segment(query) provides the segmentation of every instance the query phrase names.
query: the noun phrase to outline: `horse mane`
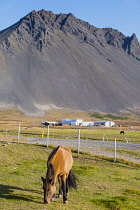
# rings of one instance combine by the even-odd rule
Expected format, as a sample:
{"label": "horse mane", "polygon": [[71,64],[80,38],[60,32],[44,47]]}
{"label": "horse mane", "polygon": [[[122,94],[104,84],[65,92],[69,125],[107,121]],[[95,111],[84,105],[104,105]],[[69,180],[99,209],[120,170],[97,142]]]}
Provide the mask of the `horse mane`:
{"label": "horse mane", "polygon": [[49,182],[53,180],[54,178],[54,168],[52,164],[50,163],[48,166],[47,173],[46,174],[46,178]]}
{"label": "horse mane", "polygon": [[50,164],[54,156],[58,150],[61,146],[59,144],[59,146],[53,149],[51,153],[50,153],[48,157],[47,166]]}

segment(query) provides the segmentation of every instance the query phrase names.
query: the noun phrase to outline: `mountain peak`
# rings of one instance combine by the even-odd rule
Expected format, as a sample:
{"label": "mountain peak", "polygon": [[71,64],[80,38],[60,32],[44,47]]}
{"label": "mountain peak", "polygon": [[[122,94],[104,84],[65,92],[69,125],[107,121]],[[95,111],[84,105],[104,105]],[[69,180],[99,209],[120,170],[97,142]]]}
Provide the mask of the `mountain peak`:
{"label": "mountain peak", "polygon": [[50,11],[41,10],[37,11],[34,10],[28,14],[15,24],[0,32],[0,103],[11,104],[19,107],[23,110],[30,112],[34,112],[50,108],[62,108],[78,110],[95,111],[99,111],[111,113],[115,113],[128,107],[136,106],[140,105],[140,85],[139,81],[140,75],[140,45],[135,34],[128,38],[122,33],[111,28],[97,28],[84,21],[77,18],[71,13],[67,14],[62,13],[56,14]]}
{"label": "mountain peak", "polygon": [[133,33],[131,37],[133,38],[137,38],[135,33]]}
{"label": "mountain peak", "polygon": [[[52,42],[55,40],[55,30],[60,30],[66,33],[68,33],[76,37],[79,41],[90,45],[97,48],[100,52],[101,51],[101,47],[110,45],[120,50],[124,51],[130,55],[137,58],[138,59],[140,59],[140,45],[136,36],[137,35],[133,33],[131,37],[127,37],[122,33],[117,30],[115,30],[111,28],[106,28],[100,29],[93,26],[86,22],[76,18],[72,13],[64,14],[65,13],[55,14],[51,11],[46,11],[43,9],[39,11],[37,11],[33,10],[33,11],[21,19],[16,26],[17,27],[9,28],[11,29],[7,35],[7,36],[14,32],[14,35],[18,30],[18,35],[22,33],[23,35],[21,36],[26,37],[26,42],[27,36],[29,41],[31,38],[34,43],[39,40],[39,36],[41,38],[42,47],[38,49],[42,49],[46,46],[42,43],[47,43]],[[5,38],[1,35],[0,40],[2,40],[2,37]],[[29,37],[28,36],[30,33],[31,37]],[[21,29],[17,29],[18,26]],[[49,41],[45,42],[45,40]]]}

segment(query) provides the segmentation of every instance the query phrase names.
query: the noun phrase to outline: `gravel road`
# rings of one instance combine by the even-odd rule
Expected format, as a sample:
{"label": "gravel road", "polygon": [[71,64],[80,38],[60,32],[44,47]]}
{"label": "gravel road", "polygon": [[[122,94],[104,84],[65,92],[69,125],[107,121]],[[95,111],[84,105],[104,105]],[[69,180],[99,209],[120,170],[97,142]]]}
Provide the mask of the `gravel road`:
{"label": "gravel road", "polygon": [[[88,152],[94,154],[101,155],[114,158],[114,152],[106,149],[114,149],[114,142],[96,141],[85,140],[81,140],[80,143],[80,151],[83,151]],[[63,145],[68,146],[72,148],[77,148],[78,142],[78,140],[64,139],[58,139],[51,138],[48,142],[49,145],[55,145],[53,146]],[[117,142],[116,147],[116,149],[120,150],[122,149],[128,151],[126,150],[135,151],[140,151],[140,144],[123,143]],[[120,153],[118,150],[116,158],[121,158],[132,162],[139,163],[140,163],[140,156],[126,153]],[[47,143],[47,138],[41,139],[43,138],[29,138],[30,142],[37,144],[42,144],[46,145]]]}

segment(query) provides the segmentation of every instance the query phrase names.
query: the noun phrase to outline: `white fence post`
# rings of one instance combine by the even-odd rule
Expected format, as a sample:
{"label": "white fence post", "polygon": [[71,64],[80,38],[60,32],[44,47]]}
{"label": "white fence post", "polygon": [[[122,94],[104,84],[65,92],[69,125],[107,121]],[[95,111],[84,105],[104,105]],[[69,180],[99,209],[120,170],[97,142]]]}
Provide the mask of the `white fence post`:
{"label": "white fence post", "polygon": [[47,131],[47,148],[49,144],[49,126],[48,124]]}
{"label": "white fence post", "polygon": [[103,135],[103,140],[104,142],[105,133]]}
{"label": "white fence post", "polygon": [[115,137],[114,144],[114,162],[116,162],[116,139]]}
{"label": "white fence post", "polygon": [[80,129],[78,129],[78,143],[77,150],[79,154],[80,151]]}
{"label": "white fence post", "polygon": [[18,129],[18,144],[20,140],[20,128],[21,122],[19,122]]}
{"label": "white fence post", "polygon": [[128,141],[126,137],[125,138],[125,139],[128,144]]}

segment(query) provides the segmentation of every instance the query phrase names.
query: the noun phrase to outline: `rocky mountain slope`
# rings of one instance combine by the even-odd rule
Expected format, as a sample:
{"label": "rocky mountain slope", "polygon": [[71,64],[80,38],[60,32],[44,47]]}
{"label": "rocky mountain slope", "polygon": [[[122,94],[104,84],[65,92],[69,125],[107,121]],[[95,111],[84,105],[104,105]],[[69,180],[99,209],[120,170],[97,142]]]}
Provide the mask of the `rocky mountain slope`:
{"label": "rocky mountain slope", "polygon": [[120,32],[111,28],[105,28],[101,29],[93,26],[86,22],[76,18],[73,14],[55,14],[42,10],[37,12],[33,11],[18,22],[10,27],[0,32],[0,102],[1,106],[17,106],[29,114],[40,114],[44,110],[51,108],[61,108],[77,110],[96,111],[115,113],[121,110],[125,110],[129,107],[140,107],[140,44],[135,34],[128,38]]}

